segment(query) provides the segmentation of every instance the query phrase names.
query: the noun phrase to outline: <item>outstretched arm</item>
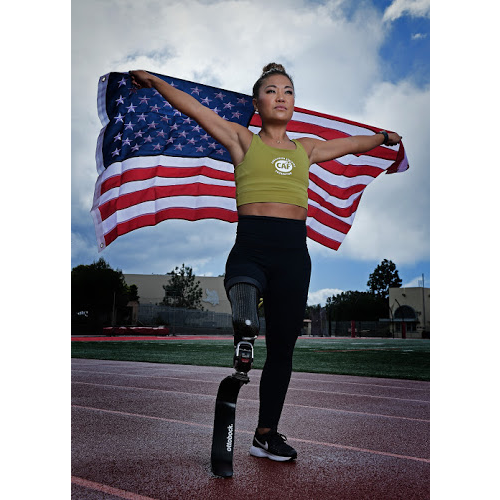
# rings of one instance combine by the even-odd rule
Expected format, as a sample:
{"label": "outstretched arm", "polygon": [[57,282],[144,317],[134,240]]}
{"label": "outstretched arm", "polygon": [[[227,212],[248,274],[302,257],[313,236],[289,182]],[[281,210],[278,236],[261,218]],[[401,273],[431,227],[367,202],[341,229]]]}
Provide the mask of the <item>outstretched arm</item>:
{"label": "outstretched arm", "polygon": [[[356,154],[363,153],[383,144],[385,140],[385,135],[378,133],[373,135],[361,135],[344,138],[325,141],[309,138],[302,138],[301,142],[308,153],[311,164],[318,163],[330,160],[349,154]],[[387,133],[388,139],[385,143],[392,146],[398,144],[401,140],[401,136],[393,132]]]}
{"label": "outstretched arm", "polygon": [[241,162],[250,144],[252,133],[246,128],[236,123],[227,121],[210,109],[202,104],[190,95],[180,90],[173,87],[163,80],[145,71],[129,71],[134,86],[141,88],[155,88],[171,105],[182,113],[194,120],[217,141],[227,148],[232,157],[233,163],[237,164]]}

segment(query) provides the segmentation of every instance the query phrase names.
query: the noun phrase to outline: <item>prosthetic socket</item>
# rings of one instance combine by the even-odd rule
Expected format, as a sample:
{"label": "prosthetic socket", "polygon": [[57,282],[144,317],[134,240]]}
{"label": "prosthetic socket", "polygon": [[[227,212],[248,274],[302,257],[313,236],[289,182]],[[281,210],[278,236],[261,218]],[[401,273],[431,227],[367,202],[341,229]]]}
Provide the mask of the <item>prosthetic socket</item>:
{"label": "prosthetic socket", "polygon": [[234,332],[234,343],[235,347],[234,362],[234,367],[237,372],[246,374],[252,367],[253,359],[253,344],[259,333],[258,304],[259,296],[258,289],[254,286],[248,283],[237,283],[229,289],[228,295],[232,308],[232,320]]}

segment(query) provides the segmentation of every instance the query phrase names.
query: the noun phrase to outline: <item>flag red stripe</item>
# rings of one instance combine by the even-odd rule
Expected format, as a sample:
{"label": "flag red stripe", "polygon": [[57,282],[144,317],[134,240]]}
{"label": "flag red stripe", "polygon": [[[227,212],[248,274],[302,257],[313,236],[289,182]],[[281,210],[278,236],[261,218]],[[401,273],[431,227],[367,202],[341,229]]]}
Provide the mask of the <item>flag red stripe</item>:
{"label": "flag red stripe", "polygon": [[249,123],[249,126],[262,127],[262,121],[260,115],[259,116],[256,112],[252,117]]}
{"label": "flag red stripe", "polygon": [[404,159],[405,155],[405,151],[402,143],[401,141],[397,154],[396,160],[393,165],[392,165],[388,168],[386,172],[389,174],[396,173],[398,168],[400,164]]}
{"label": "flag red stripe", "polygon": [[[228,191],[235,188],[214,189],[212,186],[194,184],[187,185],[150,188],[125,195],[105,203],[99,207],[102,220],[105,220],[119,210],[125,209],[139,204],[145,202],[160,199],[164,197],[205,195],[210,196],[218,196],[234,198],[234,194]],[[312,206],[310,207],[308,215],[323,223],[323,224],[346,234],[350,228],[349,224]],[[341,213],[337,213],[339,216],[348,217],[355,212],[359,203],[358,197],[353,204],[348,208],[344,209]],[[316,198],[322,201],[326,209],[328,204],[323,200],[316,193],[312,193],[310,197],[312,199]],[[335,208],[337,212],[342,211],[331,204],[331,208]]]}
{"label": "flag red stripe", "polygon": [[107,191],[114,188],[119,187],[129,182],[151,179],[156,177],[167,178],[175,178],[188,177],[198,175],[202,175],[210,178],[230,181],[234,181],[234,173],[214,169],[203,165],[199,167],[175,167],[157,166],[146,168],[136,168],[125,171],[121,174],[106,179],[101,185],[101,195]]}
{"label": "flag red stripe", "polygon": [[308,210],[308,217],[312,217],[323,224],[342,233],[347,234],[351,227],[351,224],[345,222],[335,217],[330,215],[325,212],[314,206],[310,206]]}
{"label": "flag red stripe", "polygon": [[120,236],[139,228],[155,225],[167,219],[181,219],[191,221],[195,221],[205,219],[216,219],[228,222],[237,222],[238,217],[236,212],[219,208],[204,208],[200,209],[178,208],[169,208],[150,214],[142,215],[124,222],[119,223],[109,232],[104,237],[106,246]]}
{"label": "flag red stripe", "polygon": [[329,129],[319,125],[303,122],[296,120],[290,121],[287,127],[287,131],[305,134],[313,134],[318,136],[326,140],[349,137],[349,134],[342,131],[333,129]]}
{"label": "flag red stripe", "polygon": [[[382,129],[378,127],[374,127],[369,125],[354,121],[319,112],[313,111],[303,108],[298,107],[294,107],[294,111],[297,113],[301,113],[306,115],[318,117],[327,119],[332,128],[338,123],[339,130],[342,126],[342,124],[351,125],[365,129],[368,131],[376,132]],[[254,114],[251,118],[250,125],[255,126],[262,127],[262,122],[259,114]],[[299,121],[294,119],[291,121]],[[384,129],[389,132],[389,129]]]}
{"label": "flag red stripe", "polygon": [[235,195],[235,188],[227,186],[219,186],[211,184],[192,183],[188,184],[165,186],[153,186],[145,189],[122,195],[102,204],[99,208],[102,220],[104,220],[117,211],[123,209],[145,202],[176,196],[220,196],[234,199]]}
{"label": "flag red stripe", "polygon": [[336,250],[340,247],[341,243],[335,240],[333,240],[315,231],[308,226],[307,229],[307,236],[311,239],[329,248]]}
{"label": "flag red stripe", "polygon": [[[294,107],[295,111],[309,115],[318,117],[325,118],[332,121],[332,126],[336,122],[342,123],[359,127],[375,132],[381,130],[381,128],[372,126],[358,122],[326,114],[320,112],[312,111],[304,108]],[[384,129],[388,132],[391,132],[388,128]]]}
{"label": "flag red stripe", "polygon": [[334,160],[329,161],[320,163],[317,164],[327,171],[335,175],[341,175],[345,177],[352,178],[357,177],[361,175],[366,175],[375,178],[385,170],[383,168],[367,165],[345,165],[339,162]]}
{"label": "flag red stripe", "polygon": [[310,189],[309,188],[308,193],[309,199],[314,200],[328,210],[340,217],[348,217],[355,213],[358,207],[361,196],[355,199],[353,203],[349,207],[341,208],[334,205],[326,201],[318,194]]}
{"label": "flag red stripe", "polygon": [[321,188],[328,192],[330,195],[343,200],[347,199],[354,194],[360,192],[364,190],[366,186],[365,184],[360,184],[343,188],[328,183],[310,171],[309,176],[310,180],[312,181]]}
{"label": "flag red stripe", "polygon": [[[308,122],[305,122],[298,119],[292,119],[287,126],[287,131],[291,132],[313,134],[327,140],[336,138],[347,137],[350,135],[339,129],[334,129]],[[260,115],[254,115],[250,121],[250,126],[261,127],[262,123]]]}

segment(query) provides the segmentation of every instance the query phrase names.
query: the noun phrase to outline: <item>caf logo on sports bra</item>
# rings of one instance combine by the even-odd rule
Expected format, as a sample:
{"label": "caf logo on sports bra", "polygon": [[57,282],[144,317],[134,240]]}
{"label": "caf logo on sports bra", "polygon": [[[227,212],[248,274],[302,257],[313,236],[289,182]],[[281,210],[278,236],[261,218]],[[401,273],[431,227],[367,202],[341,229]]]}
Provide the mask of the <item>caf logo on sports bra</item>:
{"label": "caf logo on sports bra", "polygon": [[272,162],[276,169],[276,173],[280,174],[281,175],[291,175],[292,171],[295,166],[294,162],[287,158],[281,157],[279,157],[272,161]]}

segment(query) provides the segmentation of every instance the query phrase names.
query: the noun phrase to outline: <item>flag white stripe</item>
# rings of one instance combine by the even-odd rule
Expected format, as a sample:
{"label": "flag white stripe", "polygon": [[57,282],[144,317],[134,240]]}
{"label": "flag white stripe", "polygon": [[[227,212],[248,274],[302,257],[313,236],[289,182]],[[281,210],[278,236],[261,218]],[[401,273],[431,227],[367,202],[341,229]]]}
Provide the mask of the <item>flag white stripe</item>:
{"label": "flag white stripe", "polygon": [[106,107],[106,93],[109,73],[106,75],[102,76],[98,86],[97,107],[98,115],[102,125],[102,128],[98,137],[96,152],[96,164],[98,173],[101,174],[105,170],[102,151],[103,139],[106,127],[110,120],[107,114]]}
{"label": "flag white stripe", "polygon": [[[99,206],[122,195],[131,193],[154,187],[194,184],[195,183],[218,186],[235,187],[235,182],[207,177],[202,175],[174,178],[154,177],[146,180],[132,181],[125,183],[121,186],[110,189],[101,195]],[[353,178],[336,175],[326,171],[316,164],[311,166],[310,171],[328,183],[343,189],[359,185],[368,185],[374,178],[370,176],[358,176]],[[319,194],[322,192],[315,191]]]}
{"label": "flag white stripe", "polygon": [[234,181],[229,181],[211,178],[201,175],[195,176],[176,178],[171,178],[155,177],[150,179],[128,182],[119,187],[113,188],[102,194],[100,198],[100,205],[126,194],[129,194],[154,187],[159,187],[179,185],[187,185],[195,183],[218,186],[235,187]]}
{"label": "flag white stripe", "polygon": [[324,207],[314,200],[309,199],[308,204],[317,208],[326,214],[339,220],[351,226],[355,217],[356,211],[351,214],[351,216],[347,217],[342,217],[335,214]]}
{"label": "flag white stripe", "polygon": [[315,219],[311,217],[307,217],[306,223],[308,227],[309,227],[318,233],[328,238],[341,243],[346,235],[341,232],[331,228],[321,223]]}
{"label": "flag white stripe", "polygon": [[213,196],[172,196],[156,200],[140,203],[130,207],[123,209],[117,211],[102,222],[102,229],[104,234],[108,233],[117,225],[135,218],[142,215],[152,214],[168,208],[189,208],[193,209],[206,208],[219,208],[232,211],[236,211],[236,202],[234,198],[219,197]]}
{"label": "flag white stripe", "polygon": [[367,185],[374,180],[374,176],[363,175],[359,175],[355,177],[348,177],[341,175],[334,174],[324,169],[318,164],[314,164],[310,166],[309,172],[315,174],[324,181],[333,186],[336,186],[343,189],[353,186],[362,185]]}
{"label": "flag white stripe", "polygon": [[294,111],[292,116],[292,120],[295,121],[311,124],[330,129],[341,131],[349,135],[373,135],[374,132],[369,128],[346,123],[335,119],[331,119],[310,114]]}
{"label": "flag white stripe", "polygon": [[103,129],[109,123],[110,119],[107,114],[106,105],[106,94],[107,90],[108,80],[109,73],[101,77],[100,82],[98,87],[97,106],[98,115],[101,122]]}
{"label": "flag white stripe", "polygon": [[188,168],[196,168],[203,165],[213,169],[225,172],[234,173],[234,166],[230,163],[206,157],[200,158],[191,158],[159,155],[153,157],[147,156],[130,158],[122,162],[116,162],[107,167],[105,171],[100,177],[102,182],[110,178],[121,174],[124,172],[135,169],[150,168],[153,166]]}
{"label": "flag white stripe", "polygon": [[315,184],[313,181],[309,181],[309,189],[317,194],[327,202],[341,209],[345,208],[349,208],[353,203],[360,195],[362,193],[354,193],[348,198],[344,200],[329,194],[323,189]]}
{"label": "flag white stripe", "polygon": [[[334,119],[330,119],[296,111],[295,111],[292,117],[292,120],[289,125],[290,130],[293,129],[293,122],[296,121],[303,123],[317,125],[328,129],[332,129],[340,131],[348,135],[372,135],[375,133],[369,128],[350,124]],[[291,130],[290,134],[294,134],[293,138],[304,137],[310,137],[324,140],[322,137],[316,134],[309,134],[298,132],[296,133]],[[391,146],[382,144],[381,147],[395,151],[399,150],[399,145]]]}

